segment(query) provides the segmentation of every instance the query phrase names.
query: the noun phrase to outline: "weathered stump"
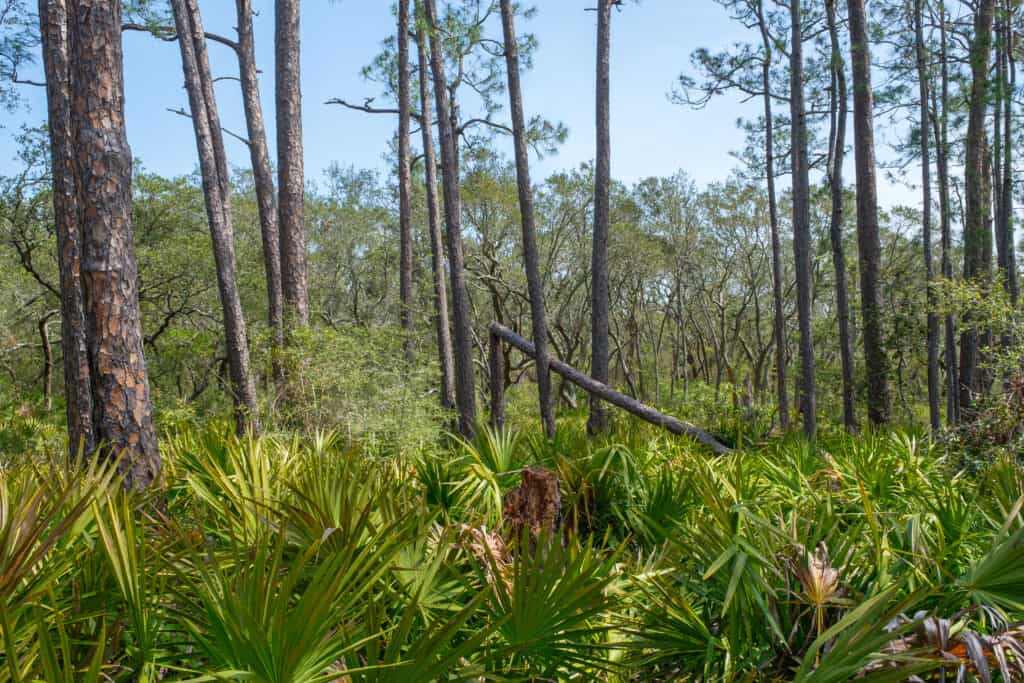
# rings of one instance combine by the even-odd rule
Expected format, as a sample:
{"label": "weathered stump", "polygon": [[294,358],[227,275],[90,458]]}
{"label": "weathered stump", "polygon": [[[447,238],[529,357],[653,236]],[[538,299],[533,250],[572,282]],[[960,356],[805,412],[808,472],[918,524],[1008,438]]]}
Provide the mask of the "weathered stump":
{"label": "weathered stump", "polygon": [[532,546],[541,535],[551,539],[558,537],[562,527],[561,503],[559,481],[557,476],[543,468],[534,466],[521,471],[522,481],[519,487],[506,493],[503,502],[503,518],[511,540],[518,540],[528,532]]}

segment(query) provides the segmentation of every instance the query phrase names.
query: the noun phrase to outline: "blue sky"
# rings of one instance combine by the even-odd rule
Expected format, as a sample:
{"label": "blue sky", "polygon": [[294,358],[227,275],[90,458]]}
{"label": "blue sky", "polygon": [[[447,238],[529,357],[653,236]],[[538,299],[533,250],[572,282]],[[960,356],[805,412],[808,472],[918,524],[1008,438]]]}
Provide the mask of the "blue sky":
{"label": "blue sky", "polygon": [[[671,103],[666,96],[679,72],[689,66],[689,54],[697,47],[717,48],[751,37],[712,0],[646,0],[628,5],[613,17],[612,85],[613,176],[627,182],[684,169],[701,184],[725,178],[736,163],[728,153],[741,145],[742,135],[735,126],[737,117],[756,115],[759,104],[725,96],[697,112]],[[393,31],[392,0],[303,0],[303,82],[306,167],[309,180],[318,180],[330,163],[380,168],[396,123],[392,117],[366,115],[323,104],[327,99],[339,96],[354,102],[379,94],[377,84],[364,82],[358,71],[379,51],[380,41]],[[535,178],[593,158],[594,134],[593,78],[596,18],[593,0],[534,0],[539,10],[533,19],[517,28],[534,32],[540,42],[533,71],[523,77],[526,115],[538,113],[568,125],[570,137],[559,153],[536,164]],[[124,34],[128,136],[133,152],[149,169],[165,174],[184,174],[196,168],[196,153],[189,121],[166,110],[186,107],[177,44],[160,42],[142,33]],[[261,83],[270,139],[273,146],[273,0],[256,0],[257,61],[264,73]],[[21,122],[36,123],[46,114],[42,89],[26,88],[27,105],[0,134],[0,168],[13,162],[12,134]],[[224,127],[242,132],[245,128],[237,81],[218,82],[218,102]],[[206,30],[234,37],[234,3],[229,0],[202,0]],[[234,56],[223,46],[212,44],[210,50],[215,76],[237,74]],[[249,154],[242,143],[228,138],[230,162],[246,167]]]}

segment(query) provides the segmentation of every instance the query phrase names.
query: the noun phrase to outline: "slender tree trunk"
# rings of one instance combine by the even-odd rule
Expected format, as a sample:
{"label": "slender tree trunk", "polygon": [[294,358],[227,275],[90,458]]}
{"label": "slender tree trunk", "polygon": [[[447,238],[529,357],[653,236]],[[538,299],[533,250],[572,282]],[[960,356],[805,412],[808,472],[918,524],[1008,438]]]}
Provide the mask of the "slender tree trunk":
{"label": "slender tree trunk", "polygon": [[842,389],[844,424],[848,432],[855,432],[858,428],[855,406],[854,361],[853,346],[850,331],[850,319],[847,284],[845,251],[843,237],[843,171],[848,110],[848,95],[844,60],[842,54],[836,17],[835,0],[826,0],[827,19],[832,55],[831,121],[829,178],[832,206],[830,225],[830,235],[836,283],[836,299],[843,387]]}
{"label": "slender tree trunk", "polygon": [[61,291],[61,338],[69,450],[73,456],[82,451],[92,453],[96,447],[93,423],[93,411],[81,265],[81,234],[77,216],[75,153],[71,121],[71,50],[69,40],[69,14],[66,0],[39,0],[40,31],[43,61],[46,76],[49,130],[51,148],[54,210]]}
{"label": "slender tree trunk", "polygon": [[763,12],[763,0],[758,0],[757,17],[763,43],[762,79],[765,125],[765,160],[771,236],[774,315],[773,332],[776,342],[776,372],[777,402],[780,424],[783,430],[789,430],[790,424],[786,361],[785,319],[783,289],[783,272],[775,176],[774,129],[772,105],[771,68],[773,44]]}
{"label": "slender tree trunk", "polygon": [[[1003,137],[1001,143],[1000,171],[997,216],[998,223],[996,233],[1000,269],[1003,275],[1004,285],[1012,303],[1016,305],[1018,296],[1013,219],[1013,168],[1012,159],[1013,137],[1013,96],[1015,89],[1015,67],[1013,61],[1013,24],[1014,8],[1007,1],[1002,8],[1003,19],[1000,28],[1000,38],[998,54],[1001,108],[996,111],[997,121],[1001,119],[1003,124]],[[1008,345],[1012,341],[1007,338],[1002,341]]]}
{"label": "slender tree trunk", "polygon": [[[964,278],[984,285],[991,276],[991,232],[987,223],[985,161],[987,144],[985,127],[989,90],[989,58],[991,50],[994,7],[994,0],[980,0],[974,19],[974,35],[970,50],[970,63],[972,75],[972,85],[970,94],[966,146],[965,177],[966,211],[964,229]],[[979,366],[981,332],[970,325],[961,335],[960,396],[961,411],[970,409],[974,397],[981,389]]]}
{"label": "slender tree trunk", "polygon": [[124,124],[124,95],[120,3],[97,0],[71,0],[71,128],[74,145],[77,219],[81,234],[81,279],[83,288],[87,347],[92,397],[94,442],[106,457],[118,457],[126,486],[142,488],[153,482],[159,474],[160,460],[144,353],[138,294],[138,276],[131,216],[132,159]]}
{"label": "slender tree trunk", "polygon": [[[418,32],[417,48],[418,52],[419,82],[422,120],[421,129],[425,174],[425,180],[434,293],[434,318],[438,348],[438,356],[441,375],[441,402],[443,407],[450,409],[456,406],[454,375],[454,364],[451,335],[449,325],[448,300],[445,272],[444,243],[442,232],[437,177],[437,169],[432,129],[431,97],[427,48],[427,39],[421,26]],[[422,17],[421,3],[417,0],[417,16]]]}
{"label": "slender tree trunk", "polygon": [[1007,68],[1006,95],[1004,99],[1004,132],[1005,138],[1003,150],[1004,157],[1003,170],[1004,175],[1003,186],[1003,238],[1006,257],[1006,284],[1012,305],[1016,306],[1019,298],[1019,287],[1016,260],[1016,244],[1014,236],[1014,219],[1013,145],[1014,137],[1013,114],[1013,96],[1016,91],[1015,37],[1013,20],[1016,14],[1016,7],[1009,0],[1006,4],[1006,33],[1004,62]]}
{"label": "slender tree trunk", "polygon": [[[946,28],[946,15],[943,0],[938,0],[940,35],[940,79],[941,102],[936,100],[934,107],[936,115],[932,122],[933,134],[936,145],[936,165],[938,174],[941,239],[941,268],[943,278],[948,281],[953,279],[950,186],[948,166],[949,153],[948,134],[948,123],[949,83]],[[951,312],[944,315],[944,352],[946,368],[947,424],[954,425],[959,421],[959,379],[955,321]]]}
{"label": "slender tree trunk", "polygon": [[932,250],[932,217],[931,158],[929,142],[929,86],[923,24],[924,20],[923,0],[915,0],[914,13],[915,41],[920,103],[920,146],[922,170],[922,201],[923,247],[926,277],[928,285],[927,296],[928,307],[927,316],[927,375],[930,424],[933,430],[939,430],[941,423],[939,373],[939,324],[937,312],[937,300],[934,284],[935,277]]}
{"label": "slender tree trunk", "polygon": [[[610,34],[611,12],[615,0],[598,0],[597,56],[596,67],[596,148],[593,237],[591,267],[591,336],[591,376],[600,383],[609,384],[609,312],[610,298],[608,274],[608,249],[610,214],[610,168],[611,154],[610,131]],[[591,393],[588,431],[593,435],[607,430],[607,414],[599,398]]]}
{"label": "slender tree trunk", "polygon": [[400,235],[400,323],[404,336],[404,351],[407,362],[412,362],[414,358],[413,273],[413,248],[411,218],[410,116],[409,31],[409,0],[398,0],[398,90],[399,112],[398,150],[399,217]]}
{"label": "slender tree trunk", "polygon": [[188,94],[203,181],[204,196],[213,248],[224,323],[226,349],[235,411],[236,430],[240,434],[258,428],[258,410],[255,387],[250,371],[247,331],[237,281],[229,178],[223,139],[201,18],[196,0],[172,0],[186,88]]}
{"label": "slender tree trunk", "polygon": [[523,252],[530,301],[534,346],[536,350],[536,369],[541,419],[548,438],[554,438],[556,429],[550,372],[548,366],[548,337],[543,287],[540,269],[534,213],[533,190],[530,176],[526,129],[521,90],[519,61],[514,24],[512,0],[501,0],[501,7],[511,113],[513,126],[519,202],[522,222]]}
{"label": "slender tree trunk", "polygon": [[283,299],[281,275],[281,257],[276,193],[260,96],[258,71],[255,58],[255,43],[253,27],[253,12],[251,0],[236,0],[238,31],[237,53],[241,86],[260,225],[265,274],[268,297],[268,320],[273,348],[273,373],[279,388],[283,380],[283,371],[279,356],[283,343]]}
{"label": "slender tree trunk", "polygon": [[880,285],[881,251],[875,168],[875,148],[873,134],[873,99],[866,13],[863,0],[848,0],[854,97],[855,154],[857,183],[857,231],[860,266],[863,331],[867,385],[869,419],[873,425],[886,425],[890,416],[890,395],[888,381],[888,359],[884,341]]}
{"label": "slender tree trunk", "polygon": [[791,91],[793,202],[793,244],[796,269],[798,310],[800,333],[801,379],[800,402],[805,434],[812,438],[816,432],[816,412],[815,367],[812,320],[812,273],[811,252],[809,167],[806,116],[804,97],[801,5],[800,0],[790,0],[792,28],[791,63]]}
{"label": "slender tree trunk", "polygon": [[281,255],[282,288],[289,325],[307,325],[309,317],[307,266],[307,251],[304,220],[304,166],[301,95],[300,40],[300,0],[275,0],[275,88],[276,98],[280,249]]}
{"label": "slender tree trunk", "polygon": [[49,336],[48,327],[50,319],[54,312],[51,311],[38,321],[38,328],[43,356],[43,366],[42,377],[44,396],[44,406],[47,411],[52,410],[52,396],[53,356],[52,347]]}
{"label": "slender tree trunk", "polygon": [[[465,275],[461,223],[461,196],[459,184],[457,157],[457,143],[451,117],[446,76],[440,36],[437,35],[438,23],[435,0],[423,0],[423,7],[429,30],[430,56],[441,148],[444,200],[450,276],[453,302],[455,382],[460,432],[468,439],[475,434],[476,408],[470,304]],[[429,125],[429,119],[424,118],[424,125]]]}

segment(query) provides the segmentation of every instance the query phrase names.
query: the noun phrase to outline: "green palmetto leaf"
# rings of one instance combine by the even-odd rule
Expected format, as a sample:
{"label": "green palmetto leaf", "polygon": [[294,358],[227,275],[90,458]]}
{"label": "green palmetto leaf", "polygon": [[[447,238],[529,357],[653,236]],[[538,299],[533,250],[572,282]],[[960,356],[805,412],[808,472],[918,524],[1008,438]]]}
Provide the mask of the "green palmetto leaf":
{"label": "green palmetto leaf", "polygon": [[1024,528],[1020,528],[1010,534],[1005,529],[994,538],[991,549],[974,564],[959,584],[970,595],[972,600],[980,604],[1002,608],[1018,612],[1024,612]]}
{"label": "green palmetto leaf", "polygon": [[615,565],[625,546],[603,556],[591,545],[576,546],[572,541],[564,548],[558,540],[541,537],[532,552],[527,552],[528,540],[524,542],[512,565],[510,573],[503,571],[497,558],[490,557],[491,590],[486,608],[492,619],[499,621],[498,634],[503,645],[509,653],[510,670],[525,670],[532,674],[549,676],[605,670],[610,665],[606,656],[607,646],[599,642],[612,626],[604,617],[613,607],[616,599],[607,589],[615,577]]}

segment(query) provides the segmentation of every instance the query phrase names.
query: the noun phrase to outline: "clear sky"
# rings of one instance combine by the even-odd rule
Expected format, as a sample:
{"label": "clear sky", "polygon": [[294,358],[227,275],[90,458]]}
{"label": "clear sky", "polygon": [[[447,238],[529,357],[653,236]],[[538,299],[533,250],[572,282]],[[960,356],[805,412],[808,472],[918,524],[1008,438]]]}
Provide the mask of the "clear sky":
{"label": "clear sky", "polygon": [[[728,18],[721,6],[711,0],[643,0],[614,14],[612,41],[612,175],[627,182],[684,169],[701,184],[725,178],[736,163],[729,153],[740,146],[743,137],[736,127],[737,117],[757,115],[759,102],[741,103],[736,97],[724,96],[698,112],[670,103],[666,95],[680,71],[689,67],[689,55],[696,47],[718,48],[753,37]],[[356,102],[379,93],[377,84],[365,82],[358,73],[379,51],[380,41],[393,31],[392,0],[303,0],[303,76],[306,177],[317,181],[330,163],[380,168],[396,123],[392,117],[367,115],[323,104],[333,96]],[[526,115],[538,113],[569,126],[569,139],[558,153],[535,166],[535,178],[592,159],[594,147],[594,74],[596,14],[586,10],[595,0],[534,0],[540,11],[517,29],[534,33],[539,40],[534,69],[523,78]],[[124,35],[128,136],[134,155],[151,170],[166,174],[186,174],[196,168],[196,151],[190,122],[166,109],[187,107],[177,45],[156,40],[146,34],[130,32]],[[257,62],[264,73],[261,84],[270,140],[273,147],[273,0],[256,0]],[[13,163],[12,135],[20,123],[38,123],[46,115],[42,88],[25,88],[28,104],[0,133],[0,169]],[[224,127],[244,133],[245,128],[237,81],[218,82],[218,102]],[[234,37],[234,3],[229,0],[201,0],[206,30]],[[214,76],[231,76],[238,73],[234,57],[226,47],[210,44]],[[242,143],[228,138],[231,163],[247,167],[249,154]]]}

